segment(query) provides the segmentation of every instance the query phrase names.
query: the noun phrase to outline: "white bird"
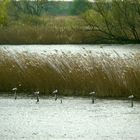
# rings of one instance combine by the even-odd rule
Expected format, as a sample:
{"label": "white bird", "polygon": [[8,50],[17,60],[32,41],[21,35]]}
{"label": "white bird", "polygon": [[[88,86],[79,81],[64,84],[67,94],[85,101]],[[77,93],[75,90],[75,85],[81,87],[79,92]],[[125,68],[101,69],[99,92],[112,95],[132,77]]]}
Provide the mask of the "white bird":
{"label": "white bird", "polygon": [[56,95],[55,96],[55,102],[58,98],[58,90],[57,89],[53,91],[52,94]]}
{"label": "white bird", "polygon": [[16,91],[17,91],[17,88],[16,87],[11,90]]}
{"label": "white bird", "polygon": [[92,97],[92,104],[94,104],[95,96],[96,93],[94,91],[89,93]]}
{"label": "white bird", "polygon": [[91,95],[95,95],[95,92],[94,91],[92,92],[88,93]]}
{"label": "white bird", "polygon": [[134,95],[131,95],[127,98],[131,100],[131,107],[135,106],[133,105],[133,101]]}
{"label": "white bird", "polygon": [[39,95],[39,91],[37,91],[33,93],[36,95]]}
{"label": "white bird", "polygon": [[56,94],[58,93],[58,92],[57,88],[56,90],[55,90],[51,93]]}
{"label": "white bird", "polygon": [[36,101],[37,99],[36,103],[39,103],[39,93],[41,92],[37,91],[33,93],[36,95]]}
{"label": "white bird", "polygon": [[129,99],[133,99],[134,97],[134,95],[131,95],[127,98]]}
{"label": "white bird", "polygon": [[17,93],[17,88],[16,87],[11,90],[14,92],[14,96],[15,100],[17,99],[17,95],[16,91]]}

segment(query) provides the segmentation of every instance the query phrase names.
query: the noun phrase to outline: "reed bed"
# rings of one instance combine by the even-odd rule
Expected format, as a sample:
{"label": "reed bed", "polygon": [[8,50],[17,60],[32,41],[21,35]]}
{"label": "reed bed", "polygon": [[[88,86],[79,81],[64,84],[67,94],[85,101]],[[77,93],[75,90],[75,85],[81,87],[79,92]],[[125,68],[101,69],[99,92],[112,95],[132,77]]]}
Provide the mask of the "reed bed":
{"label": "reed bed", "polygon": [[113,57],[108,54],[103,52],[99,55],[95,55],[90,51],[85,49],[85,53],[73,53],[71,52],[67,53],[62,51],[61,53],[55,53],[51,54],[47,54],[44,52],[39,55],[36,53],[23,52],[21,53],[17,52],[13,54],[9,53],[7,49],[0,49],[0,92],[6,92],[11,91],[12,88],[21,84],[22,86],[18,88],[20,92],[31,92],[37,89],[41,90],[41,95],[49,95],[54,89],[58,89],[61,94],[67,96],[88,96],[90,91],[96,91],[98,97],[127,97],[128,95],[133,94],[138,98],[140,98],[140,54],[137,53],[122,57],[115,51],[116,55]]}
{"label": "reed bed", "polygon": [[25,17],[22,19],[18,21],[11,21],[9,25],[5,27],[0,27],[0,44],[73,44],[90,43],[97,39],[95,37],[94,39],[92,34],[93,34],[91,30],[86,30],[87,26],[85,22],[81,18],[73,16],[67,16],[69,17],[64,16],[60,16],[52,17],[45,16],[43,17],[36,17],[34,22],[31,17]]}

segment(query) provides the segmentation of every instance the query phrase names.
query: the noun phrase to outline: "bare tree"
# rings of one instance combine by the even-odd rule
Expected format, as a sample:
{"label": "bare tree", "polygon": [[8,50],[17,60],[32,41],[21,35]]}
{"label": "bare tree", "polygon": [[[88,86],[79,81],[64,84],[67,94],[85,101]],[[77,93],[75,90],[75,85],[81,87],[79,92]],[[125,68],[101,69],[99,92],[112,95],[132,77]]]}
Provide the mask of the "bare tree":
{"label": "bare tree", "polygon": [[93,9],[85,13],[83,17],[84,19],[91,28],[93,31],[102,33],[102,38],[110,40],[127,41],[140,41],[139,23],[140,21],[140,1],[138,0],[131,1],[129,0],[119,0],[105,1],[107,2],[102,1],[98,1],[96,0],[96,2],[94,4]]}
{"label": "bare tree", "polygon": [[16,10],[17,13],[17,11],[24,14],[33,15],[40,16],[44,9],[45,5],[46,4],[48,0],[33,0],[35,1],[28,0],[22,0],[18,1],[12,0],[13,2],[12,1],[13,6]]}

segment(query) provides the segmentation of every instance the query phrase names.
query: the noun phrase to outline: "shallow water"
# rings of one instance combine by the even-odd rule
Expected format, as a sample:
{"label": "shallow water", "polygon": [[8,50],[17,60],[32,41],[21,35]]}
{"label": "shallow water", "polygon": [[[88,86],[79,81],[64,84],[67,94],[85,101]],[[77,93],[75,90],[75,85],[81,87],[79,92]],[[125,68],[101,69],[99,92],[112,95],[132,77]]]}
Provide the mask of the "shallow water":
{"label": "shallow water", "polygon": [[91,104],[91,100],[87,98],[86,99],[78,98],[63,98],[63,104],[60,104],[60,100],[55,102],[53,98],[47,99],[40,99],[40,103],[38,104],[35,103],[35,99],[20,99],[16,100],[0,97],[0,139],[5,140],[12,140],[10,139],[17,140],[22,139],[26,140],[30,139],[31,140],[45,140],[43,139],[53,140],[57,139],[64,140],[91,140],[95,139],[100,140],[135,140],[140,140],[140,134],[139,132],[140,128],[140,104],[136,101],[133,108],[130,107],[130,102],[123,100],[106,100],[96,99],[95,104]]}
{"label": "shallow water", "polygon": [[39,55],[57,54],[63,54],[63,52],[68,53],[79,53],[83,54],[88,52],[91,51],[91,53],[96,54],[107,53],[113,55],[111,56],[115,56],[117,51],[118,55],[125,56],[127,54],[135,53],[139,53],[140,51],[140,45],[136,44],[137,45],[132,44],[128,45],[104,45],[100,44],[102,45],[1,45],[0,48],[10,53],[11,55],[17,53],[35,53]]}

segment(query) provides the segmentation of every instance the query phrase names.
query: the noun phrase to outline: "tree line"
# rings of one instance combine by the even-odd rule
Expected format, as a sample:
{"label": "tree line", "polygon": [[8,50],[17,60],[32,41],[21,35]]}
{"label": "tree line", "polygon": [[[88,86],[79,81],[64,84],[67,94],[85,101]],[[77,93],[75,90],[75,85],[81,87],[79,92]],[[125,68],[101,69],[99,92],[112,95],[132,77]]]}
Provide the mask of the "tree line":
{"label": "tree line", "polygon": [[[115,43],[113,42],[127,43],[125,42],[139,43],[140,41],[140,29],[139,31],[140,25],[140,0],[110,0],[112,1],[104,0],[95,0],[94,2],[90,2],[87,0],[74,0],[74,1],[69,3],[68,5],[68,2],[57,3],[59,2],[48,2],[48,0],[36,0],[32,1],[28,0],[22,0],[18,1],[12,0],[1,0],[0,3],[0,26],[4,26],[8,24],[10,22],[8,21],[9,17],[12,17],[14,21],[15,20],[22,18],[26,15],[27,19],[26,21],[34,20],[33,21],[33,22],[37,22],[41,19],[33,17],[41,17],[43,13],[49,14],[47,12],[50,10],[52,13],[57,13],[59,8],[60,8],[61,14],[65,14],[68,11],[69,15],[73,15],[81,18],[86,22],[86,26],[85,30],[89,30],[93,32],[92,33],[91,38],[92,36],[96,38],[96,42]],[[54,9],[58,9],[55,12],[54,11]]]}
{"label": "tree line", "polygon": [[83,17],[84,19],[94,32],[98,33],[100,37],[97,39],[102,40],[106,40],[122,42],[134,42],[139,43],[140,41],[140,0],[114,0],[110,1],[96,0],[94,4],[93,5],[92,9],[89,10],[84,13]]}

